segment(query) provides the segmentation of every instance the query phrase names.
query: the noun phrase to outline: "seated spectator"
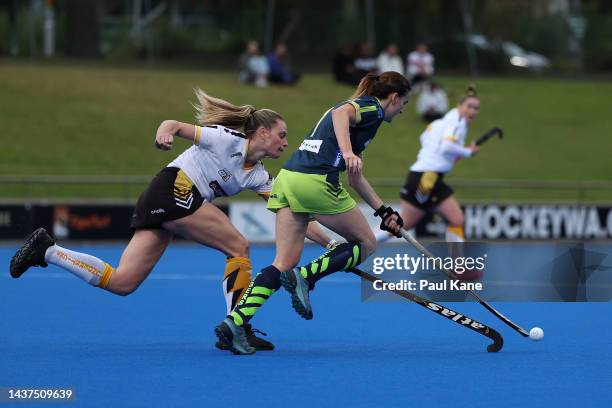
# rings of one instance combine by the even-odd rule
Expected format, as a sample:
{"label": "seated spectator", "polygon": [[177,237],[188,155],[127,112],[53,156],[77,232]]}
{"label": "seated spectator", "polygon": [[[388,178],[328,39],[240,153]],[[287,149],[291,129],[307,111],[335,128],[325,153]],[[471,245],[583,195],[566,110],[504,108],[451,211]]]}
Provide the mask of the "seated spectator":
{"label": "seated spectator", "polygon": [[377,69],[377,61],[372,50],[372,48],[368,42],[364,42],[359,45],[357,55],[354,62],[358,77],[361,79],[364,76],[369,73],[375,73]]}
{"label": "seated spectator", "polygon": [[407,67],[406,69],[407,75],[413,84],[417,84],[420,82],[428,80],[428,78],[432,76],[434,72],[434,56],[428,52],[428,46],[424,42],[417,45],[416,50],[410,53],[407,58]]}
{"label": "seated spectator", "polygon": [[416,111],[422,117],[425,122],[429,123],[444,116],[448,109],[448,98],[446,92],[437,84],[433,82],[429,82],[427,83],[422,83],[422,89],[417,99],[416,106]]}
{"label": "seated spectator", "polygon": [[278,43],[273,52],[268,55],[268,63],[270,70],[268,77],[269,81],[277,84],[294,85],[300,79],[300,75],[291,71],[288,60],[288,53],[286,45],[283,43]]}
{"label": "seated spectator", "polygon": [[397,45],[393,43],[389,43],[384,51],[382,51],[377,59],[377,69],[379,73],[390,71],[394,71],[399,73],[403,75],[404,73],[403,64],[402,60],[398,54],[398,49]]}
{"label": "seated spectator", "polygon": [[269,68],[268,61],[260,52],[259,45],[256,41],[252,40],[248,42],[245,50],[240,57],[239,61],[240,75],[239,77],[242,82],[248,83],[260,87],[265,87],[268,83],[267,77],[269,73]]}
{"label": "seated spectator", "polygon": [[358,77],[354,63],[354,59],[353,47],[348,44],[341,47],[334,57],[333,66],[333,72],[335,80],[338,82],[344,83],[352,85],[356,85],[359,83],[360,77]]}

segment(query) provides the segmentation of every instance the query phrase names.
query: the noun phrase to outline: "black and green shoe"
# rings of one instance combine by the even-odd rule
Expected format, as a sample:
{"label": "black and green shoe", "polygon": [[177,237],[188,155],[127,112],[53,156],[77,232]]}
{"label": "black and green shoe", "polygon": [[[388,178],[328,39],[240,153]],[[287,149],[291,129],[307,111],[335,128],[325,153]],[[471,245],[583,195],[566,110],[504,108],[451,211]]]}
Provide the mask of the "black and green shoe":
{"label": "black and green shoe", "polygon": [[12,258],[10,264],[10,275],[14,278],[18,278],[28,269],[33,266],[47,267],[48,266],[44,259],[46,250],[55,243],[54,239],[50,236],[44,228],[38,228],[28,236],[24,244],[15,254]]}
{"label": "black and green shoe", "polygon": [[232,353],[245,355],[254,354],[256,350],[249,343],[246,336],[246,332],[244,328],[236,325],[232,319],[228,317],[220,325],[215,328],[215,334],[221,343],[227,345],[227,349],[231,351]]}
{"label": "black and green shoe", "polygon": [[[250,345],[257,351],[269,351],[274,350],[275,347],[274,344],[266,340],[256,336],[255,333],[258,333],[267,336],[267,334],[259,330],[254,328],[249,324],[244,324],[242,327],[244,328],[247,340]],[[227,344],[219,340],[215,345],[218,349],[223,350],[229,350]]]}
{"label": "black and green shoe", "polygon": [[297,267],[285,273],[281,273],[280,279],[283,287],[291,294],[292,306],[300,316],[307,320],[313,319],[313,314],[309,296],[309,283],[302,276],[300,272],[300,268]]}

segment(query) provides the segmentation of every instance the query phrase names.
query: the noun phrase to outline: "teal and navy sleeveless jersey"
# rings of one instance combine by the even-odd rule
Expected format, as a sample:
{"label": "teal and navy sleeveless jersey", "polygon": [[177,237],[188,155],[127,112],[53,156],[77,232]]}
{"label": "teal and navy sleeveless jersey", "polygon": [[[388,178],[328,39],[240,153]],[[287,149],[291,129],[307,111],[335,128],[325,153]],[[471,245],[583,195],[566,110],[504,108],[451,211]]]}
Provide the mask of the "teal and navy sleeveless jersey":
{"label": "teal and navy sleeveless jersey", "polygon": [[345,163],[333,128],[332,117],[332,111],[346,103],[350,103],[356,108],[356,123],[350,126],[349,131],[353,154],[360,155],[374,137],[378,128],[383,120],[384,112],[378,99],[374,97],[366,96],[340,103],[331,108],[325,113],[300,146],[283,166],[287,170],[311,174],[324,174],[337,173],[345,170]]}

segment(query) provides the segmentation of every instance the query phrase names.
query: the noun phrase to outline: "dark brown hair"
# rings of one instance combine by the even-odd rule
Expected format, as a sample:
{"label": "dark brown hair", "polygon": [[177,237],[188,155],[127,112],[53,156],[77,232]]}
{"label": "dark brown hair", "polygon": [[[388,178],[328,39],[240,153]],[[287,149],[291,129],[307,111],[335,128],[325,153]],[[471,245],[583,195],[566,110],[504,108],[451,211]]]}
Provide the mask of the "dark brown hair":
{"label": "dark brown hair", "polygon": [[387,97],[392,93],[396,92],[400,97],[408,95],[411,89],[411,83],[402,75],[393,71],[388,71],[379,75],[377,74],[368,74],[362,78],[355,92],[350,99],[355,99],[364,96],[374,96],[378,98],[383,99]]}

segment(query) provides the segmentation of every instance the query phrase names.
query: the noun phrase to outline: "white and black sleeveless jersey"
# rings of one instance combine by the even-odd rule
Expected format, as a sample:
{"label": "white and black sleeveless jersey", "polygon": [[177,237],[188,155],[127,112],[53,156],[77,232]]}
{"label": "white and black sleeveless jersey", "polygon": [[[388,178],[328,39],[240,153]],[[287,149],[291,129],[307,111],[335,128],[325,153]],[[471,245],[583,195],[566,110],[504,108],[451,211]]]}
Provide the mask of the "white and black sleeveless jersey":
{"label": "white and black sleeveless jersey", "polygon": [[218,125],[203,126],[196,126],[196,134],[193,145],[171,162],[167,167],[179,167],[190,178],[206,201],[212,202],[216,197],[227,196],[232,196],[246,189],[250,189],[261,195],[268,195],[271,190],[273,180],[260,161],[252,167],[246,167],[245,162],[249,140],[243,133]]}
{"label": "white and black sleeveless jersey", "polygon": [[467,133],[467,122],[459,114],[458,110],[454,108],[447,113],[443,118],[433,121],[420,136],[421,148],[417,156],[417,160],[410,168],[411,171],[422,172],[430,172],[446,173],[451,170],[455,162],[458,157],[468,157],[472,154],[470,149],[464,146]]}

